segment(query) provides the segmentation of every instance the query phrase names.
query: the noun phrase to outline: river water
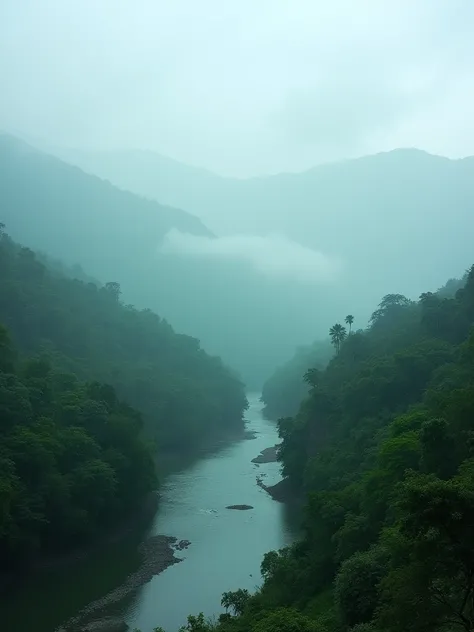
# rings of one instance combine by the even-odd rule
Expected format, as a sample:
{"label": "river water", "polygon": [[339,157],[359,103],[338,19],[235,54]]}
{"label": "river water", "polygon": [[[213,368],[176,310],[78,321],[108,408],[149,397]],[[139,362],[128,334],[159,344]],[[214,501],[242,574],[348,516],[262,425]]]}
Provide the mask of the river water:
{"label": "river water", "polygon": [[[276,425],[262,417],[258,395],[250,395],[246,418],[246,434],[230,443],[223,441],[204,452],[192,462],[176,464],[164,479],[160,492],[160,506],[151,525],[136,529],[125,538],[81,562],[32,577],[22,590],[0,606],[0,628],[8,632],[51,632],[88,603],[102,596],[124,581],[138,566],[137,544],[147,535],[164,534],[191,541],[189,548],[176,554],[184,560],[167,569],[114,608],[113,614],[121,617],[133,628],[149,632],[160,625],[168,632],[176,632],[185,621],[187,614],[203,612],[207,616],[216,616],[221,611],[220,600],[222,592],[239,588],[255,589],[260,584],[260,563],[265,552],[282,547],[294,541],[298,533],[298,518],[296,509],[275,501],[255,483],[258,475],[268,485],[279,481],[279,465],[275,463],[256,465],[251,462],[262,450],[278,442]],[[228,510],[226,505],[249,504],[254,508],[248,511]]]}

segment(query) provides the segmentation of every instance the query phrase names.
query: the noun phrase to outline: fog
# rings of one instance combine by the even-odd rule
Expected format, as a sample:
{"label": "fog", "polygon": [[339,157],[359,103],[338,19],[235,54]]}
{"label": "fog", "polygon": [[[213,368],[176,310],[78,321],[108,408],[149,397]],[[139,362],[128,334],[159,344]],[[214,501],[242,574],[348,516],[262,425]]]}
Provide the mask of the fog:
{"label": "fog", "polygon": [[177,254],[183,257],[208,259],[219,264],[219,260],[229,260],[245,262],[250,262],[252,266],[258,273],[283,280],[292,280],[299,283],[314,285],[330,283],[339,279],[342,268],[342,263],[310,248],[305,247],[281,235],[271,235],[266,237],[247,235],[237,235],[226,237],[213,238],[185,233],[173,229],[167,233],[160,247],[161,252]]}
{"label": "fog", "polygon": [[356,5],[350,0],[242,0],[233,3],[216,0],[139,0],[133,3],[126,0],[63,0],[2,0],[0,7],[0,127],[54,146],[92,149],[147,148],[224,174],[244,176],[307,168],[318,163],[403,146],[415,146],[454,157],[473,153],[474,123],[470,113],[474,104],[472,20],[474,13],[472,0],[360,1]]}

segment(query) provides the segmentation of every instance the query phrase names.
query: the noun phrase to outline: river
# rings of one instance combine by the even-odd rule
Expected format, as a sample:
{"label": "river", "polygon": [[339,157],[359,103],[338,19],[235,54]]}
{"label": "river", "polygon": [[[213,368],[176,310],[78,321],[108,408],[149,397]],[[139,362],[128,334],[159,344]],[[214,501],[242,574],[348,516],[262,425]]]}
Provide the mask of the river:
{"label": "river", "polygon": [[[175,632],[186,620],[186,614],[203,612],[207,616],[215,616],[221,611],[220,600],[222,592],[239,588],[255,589],[260,583],[260,563],[265,552],[285,546],[296,539],[298,531],[298,517],[295,509],[275,501],[256,484],[256,478],[263,475],[266,485],[279,481],[279,466],[276,462],[258,465],[251,462],[262,450],[278,442],[276,425],[262,417],[258,395],[250,395],[246,418],[246,433],[231,442],[223,441],[204,451],[191,461],[175,463],[162,482],[159,508],[151,524],[134,529],[128,536],[80,562],[35,575],[15,594],[0,604],[0,627],[7,632],[52,632],[88,603],[102,596],[124,581],[128,574],[136,570],[139,563],[137,544],[147,536],[157,534],[169,535],[191,542],[189,548],[176,554],[184,560],[167,569],[115,607],[111,613],[124,619],[132,630],[137,627],[143,632],[151,632],[154,627],[161,626],[168,632]],[[253,506],[253,510],[243,511],[225,509],[232,504],[247,504]]]}

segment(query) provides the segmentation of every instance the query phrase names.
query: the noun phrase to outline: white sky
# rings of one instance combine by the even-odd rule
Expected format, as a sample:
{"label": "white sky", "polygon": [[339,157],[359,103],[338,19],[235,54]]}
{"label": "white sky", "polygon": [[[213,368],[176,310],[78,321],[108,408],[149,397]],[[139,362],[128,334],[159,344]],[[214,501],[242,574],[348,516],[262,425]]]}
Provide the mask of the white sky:
{"label": "white sky", "polygon": [[453,157],[474,154],[474,0],[200,0],[0,0],[0,128],[56,144],[84,148],[146,148],[229,175],[249,175],[307,168],[320,162],[403,146],[413,146]]}

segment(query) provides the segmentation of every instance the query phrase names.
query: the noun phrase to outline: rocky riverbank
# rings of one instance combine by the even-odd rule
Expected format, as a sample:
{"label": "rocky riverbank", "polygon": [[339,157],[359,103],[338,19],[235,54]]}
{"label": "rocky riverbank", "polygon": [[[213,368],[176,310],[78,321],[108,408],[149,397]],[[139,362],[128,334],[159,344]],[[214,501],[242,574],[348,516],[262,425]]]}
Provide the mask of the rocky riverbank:
{"label": "rocky riverbank", "polygon": [[274,485],[267,486],[263,481],[263,477],[259,476],[257,479],[257,485],[266,492],[275,500],[282,503],[287,502],[294,499],[294,490],[292,490],[290,483],[288,479],[283,479]]}
{"label": "rocky riverbank", "polygon": [[58,628],[55,632],[93,632],[97,631],[104,632],[115,632],[115,630],[126,630],[123,622],[99,616],[107,607],[122,600],[134,591],[151,580],[155,576],[162,572],[167,568],[182,561],[183,558],[176,557],[175,552],[186,549],[191,543],[186,540],[178,541],[176,537],[157,535],[148,539],[139,546],[139,550],[142,560],[140,567],[127,578],[125,582],[101,598],[90,603],[75,616]]}
{"label": "rocky riverbank", "polygon": [[277,462],[278,451],[280,444],[275,445],[267,448],[261,451],[259,455],[250,461],[255,464],[263,464]]}

